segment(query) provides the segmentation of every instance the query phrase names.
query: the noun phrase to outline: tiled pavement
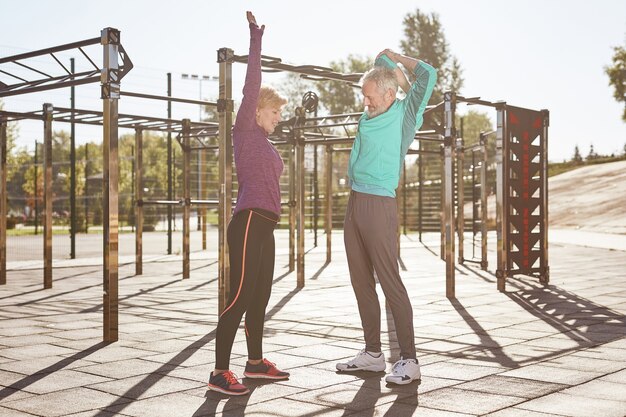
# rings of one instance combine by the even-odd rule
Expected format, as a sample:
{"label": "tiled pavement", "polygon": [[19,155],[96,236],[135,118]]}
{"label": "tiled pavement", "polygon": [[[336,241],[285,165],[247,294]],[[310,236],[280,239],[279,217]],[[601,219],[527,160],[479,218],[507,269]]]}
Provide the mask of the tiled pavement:
{"label": "tiled pavement", "polygon": [[[325,246],[308,251],[305,289],[296,289],[294,273],[287,273],[285,249],[279,250],[274,288],[267,312],[265,356],[293,374],[287,382],[267,383],[244,380],[252,390],[249,396],[232,398],[205,390],[207,379],[212,368],[217,307],[216,263],[213,253],[199,252],[193,255],[191,278],[182,281],[180,256],[156,257],[144,265],[144,276],[135,276],[131,256],[121,257],[127,263],[120,268],[120,341],[107,345],[102,343],[102,272],[97,259],[56,262],[53,290],[42,290],[42,271],[16,267],[8,272],[8,284],[0,288],[0,416],[212,416],[433,416],[624,417],[626,410],[626,253],[621,246],[611,251],[601,237],[585,235],[581,243],[569,234],[554,234],[550,247],[551,284],[545,288],[530,278],[509,279],[506,293],[497,292],[493,270],[495,259],[490,259],[490,271],[482,271],[474,266],[458,266],[456,276],[456,300],[445,299],[445,268],[438,255],[438,235],[428,235],[424,245],[413,236],[403,237],[402,262],[406,269],[402,273],[414,307],[416,345],[423,372],[422,383],[399,387],[386,386],[383,373],[335,373],[335,362],[353,356],[362,346],[362,333],[343,251],[342,236],[338,233],[334,239],[333,263],[325,266]],[[389,367],[399,355],[389,312],[383,316],[383,341]],[[231,358],[233,370],[241,376],[247,352],[243,332],[238,333]],[[278,230],[278,248],[286,247],[286,235]]]}

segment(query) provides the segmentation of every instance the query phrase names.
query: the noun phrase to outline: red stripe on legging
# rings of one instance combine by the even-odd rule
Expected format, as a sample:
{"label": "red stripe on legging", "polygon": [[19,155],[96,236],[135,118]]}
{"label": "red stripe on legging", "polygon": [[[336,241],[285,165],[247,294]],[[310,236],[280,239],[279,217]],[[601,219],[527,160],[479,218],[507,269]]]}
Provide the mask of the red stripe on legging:
{"label": "red stripe on legging", "polygon": [[268,220],[269,220],[274,223],[277,223],[277,220],[275,220],[260,213],[253,210],[249,210],[252,212]]}
{"label": "red stripe on legging", "polygon": [[240,284],[238,289],[237,294],[233,301],[222,313],[220,317],[226,313],[236,302],[240,294],[244,279],[245,267],[246,252],[247,240],[249,229],[250,224],[252,216],[252,212],[250,212],[249,215],[245,233],[243,246],[242,263],[242,270],[240,280]]}

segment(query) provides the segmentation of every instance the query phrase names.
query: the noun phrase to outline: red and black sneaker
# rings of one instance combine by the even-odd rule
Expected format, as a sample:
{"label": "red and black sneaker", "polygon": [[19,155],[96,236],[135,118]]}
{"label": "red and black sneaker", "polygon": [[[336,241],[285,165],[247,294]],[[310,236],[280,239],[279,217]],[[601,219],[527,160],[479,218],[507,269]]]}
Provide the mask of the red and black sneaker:
{"label": "red and black sneaker", "polygon": [[231,395],[244,395],[250,393],[249,389],[238,381],[236,375],[231,371],[229,370],[222,373],[215,375],[211,374],[208,385],[208,388],[213,391],[216,391],[224,394]]}
{"label": "red and black sneaker", "polygon": [[247,362],[245,367],[244,376],[248,378],[268,379],[277,380],[281,380],[288,379],[290,375],[288,372],[282,371],[276,368],[275,364],[271,362],[264,358],[259,364],[254,365],[249,362]]}

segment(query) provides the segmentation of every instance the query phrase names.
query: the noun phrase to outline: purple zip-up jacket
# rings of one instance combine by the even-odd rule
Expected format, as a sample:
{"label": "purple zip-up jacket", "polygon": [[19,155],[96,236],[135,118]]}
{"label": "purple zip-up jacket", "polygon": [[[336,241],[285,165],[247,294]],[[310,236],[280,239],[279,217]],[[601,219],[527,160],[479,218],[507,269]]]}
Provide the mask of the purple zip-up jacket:
{"label": "purple zip-up jacket", "polygon": [[242,102],[238,112],[233,130],[233,143],[234,157],[238,182],[238,195],[234,213],[250,208],[257,208],[264,209],[279,215],[281,210],[281,201],[279,179],[283,170],[283,161],[274,146],[269,142],[267,133],[256,122],[256,112],[261,82],[261,42],[263,31],[257,26],[250,23],[250,46],[247,69]]}

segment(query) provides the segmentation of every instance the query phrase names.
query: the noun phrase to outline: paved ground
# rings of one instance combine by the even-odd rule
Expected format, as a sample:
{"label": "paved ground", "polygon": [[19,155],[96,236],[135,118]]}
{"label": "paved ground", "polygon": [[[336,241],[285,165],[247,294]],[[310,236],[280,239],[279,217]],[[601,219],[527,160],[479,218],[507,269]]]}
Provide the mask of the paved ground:
{"label": "paved ground", "polygon": [[[193,253],[192,278],[182,281],[180,256],[151,257],[142,276],[133,276],[132,256],[123,256],[120,274],[120,342],[102,345],[102,282],[99,258],[55,261],[54,289],[42,290],[42,274],[37,264],[11,263],[7,285],[0,288],[0,416],[211,416],[436,416],[623,417],[626,413],[626,243],[626,236],[614,236],[612,245],[602,236],[553,231],[550,246],[551,285],[544,287],[532,279],[510,279],[505,293],[497,292],[493,269],[495,254],[490,252],[490,272],[470,267],[457,267],[457,300],[445,299],[445,266],[438,256],[438,235],[427,235],[425,246],[413,236],[403,237],[403,274],[414,308],[416,342],[423,373],[422,382],[398,388],[385,385],[383,373],[340,374],[335,372],[335,362],[353,356],[363,344],[355,300],[349,282],[340,233],[336,235],[333,263],[324,266],[325,248],[311,249],[307,255],[306,288],[296,289],[295,273],[286,271],[286,250],[279,251],[274,289],[267,313],[265,355],[293,374],[289,380],[278,383],[260,383],[244,380],[252,389],[250,396],[231,398],[205,390],[207,378],[212,368],[217,306],[216,262],[213,251]],[[390,366],[397,359],[398,349],[388,314],[383,321],[385,353]],[[242,375],[246,352],[242,331],[235,342],[232,363],[235,372]],[[278,247],[285,248],[286,234],[280,231]]]}

